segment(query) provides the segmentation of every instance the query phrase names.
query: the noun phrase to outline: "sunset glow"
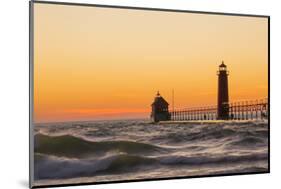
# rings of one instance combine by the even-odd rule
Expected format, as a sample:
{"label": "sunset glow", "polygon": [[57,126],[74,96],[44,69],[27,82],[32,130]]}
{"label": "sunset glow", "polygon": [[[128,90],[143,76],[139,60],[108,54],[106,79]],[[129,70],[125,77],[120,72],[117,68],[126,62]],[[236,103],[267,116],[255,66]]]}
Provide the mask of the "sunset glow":
{"label": "sunset glow", "polygon": [[167,12],[90,7],[43,4],[35,4],[34,37],[34,122],[49,122],[83,120],[112,119],[149,118],[150,112],[150,106],[157,91],[171,104],[172,100],[172,90],[174,90],[175,106],[179,108],[194,106],[213,105],[217,103],[217,77],[216,72],[220,63],[223,59],[229,71],[229,91],[230,101],[261,98],[267,97],[268,85],[268,39],[267,18],[262,18]]}

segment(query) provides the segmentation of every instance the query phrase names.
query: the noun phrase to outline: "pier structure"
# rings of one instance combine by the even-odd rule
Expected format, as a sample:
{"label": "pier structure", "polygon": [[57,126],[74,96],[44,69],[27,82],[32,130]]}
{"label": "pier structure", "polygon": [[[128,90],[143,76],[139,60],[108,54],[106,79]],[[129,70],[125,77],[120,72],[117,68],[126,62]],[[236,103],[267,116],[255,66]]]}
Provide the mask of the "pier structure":
{"label": "pier structure", "polygon": [[154,97],[154,101],[151,105],[152,109],[151,116],[150,116],[153,122],[155,122],[171,120],[171,115],[169,111],[169,105],[167,101],[160,95],[159,91],[158,91],[155,98]]}
{"label": "pier structure", "polygon": [[268,98],[252,100],[247,100],[235,102],[229,102],[228,80],[229,70],[228,72],[227,67],[222,60],[217,72],[218,78],[218,88],[217,105],[199,107],[195,107],[183,108],[174,110],[174,106],[170,112],[169,109],[169,105],[167,101],[160,95],[159,90],[158,92],[151,106],[152,106],[151,118],[153,122],[166,121],[182,121],[205,120],[247,120],[268,119]]}
{"label": "pier structure", "polygon": [[[228,105],[229,110],[228,114],[227,119],[225,118],[222,120],[259,120],[268,119],[268,100],[266,97],[265,99],[261,99],[244,101],[229,103],[229,107]],[[217,106],[212,106],[201,107],[187,108],[179,109],[170,112],[171,114],[171,119],[169,120],[176,121],[182,121],[205,120],[221,120],[219,119],[218,118],[218,113]]]}

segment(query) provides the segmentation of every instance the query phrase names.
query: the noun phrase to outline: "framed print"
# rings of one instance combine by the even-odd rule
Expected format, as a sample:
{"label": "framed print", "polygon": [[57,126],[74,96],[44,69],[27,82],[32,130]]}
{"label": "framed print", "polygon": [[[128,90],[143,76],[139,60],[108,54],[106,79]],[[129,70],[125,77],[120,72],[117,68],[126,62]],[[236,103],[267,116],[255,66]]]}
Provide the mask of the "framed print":
{"label": "framed print", "polygon": [[269,16],[147,8],[39,1],[30,1],[30,188],[46,187],[156,180],[250,174],[269,173],[269,122],[270,118],[269,97]]}

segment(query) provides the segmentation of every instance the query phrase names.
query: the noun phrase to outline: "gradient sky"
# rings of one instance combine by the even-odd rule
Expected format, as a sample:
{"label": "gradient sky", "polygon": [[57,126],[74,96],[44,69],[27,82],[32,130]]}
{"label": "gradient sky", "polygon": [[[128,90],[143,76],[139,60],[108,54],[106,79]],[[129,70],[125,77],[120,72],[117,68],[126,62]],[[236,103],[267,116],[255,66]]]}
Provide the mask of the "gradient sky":
{"label": "gradient sky", "polygon": [[267,18],[246,17],[152,11],[57,5],[35,3],[34,38],[34,122],[48,122],[82,120],[133,118],[148,118],[150,113],[150,106],[157,91],[171,104],[172,88],[175,93],[175,108],[216,104],[217,96],[217,77],[216,72],[220,63],[223,59],[230,72],[229,79],[229,87],[230,101],[261,98],[267,97],[268,84],[268,39]]}

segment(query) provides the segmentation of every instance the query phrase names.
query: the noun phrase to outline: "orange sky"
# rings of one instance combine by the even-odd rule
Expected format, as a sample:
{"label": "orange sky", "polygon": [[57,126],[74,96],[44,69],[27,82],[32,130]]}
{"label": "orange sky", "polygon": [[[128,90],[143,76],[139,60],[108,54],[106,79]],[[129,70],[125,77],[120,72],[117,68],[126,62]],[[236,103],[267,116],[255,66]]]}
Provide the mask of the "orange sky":
{"label": "orange sky", "polygon": [[229,79],[230,101],[267,97],[268,47],[267,18],[262,18],[167,12],[74,6],[43,4],[35,3],[34,40],[34,122],[47,122],[81,120],[132,118],[148,118],[152,101],[158,89],[167,101],[171,103],[172,88],[175,92],[175,107],[179,108],[184,107],[216,104],[217,96],[217,79],[216,72],[222,60],[226,63],[230,72]]}

